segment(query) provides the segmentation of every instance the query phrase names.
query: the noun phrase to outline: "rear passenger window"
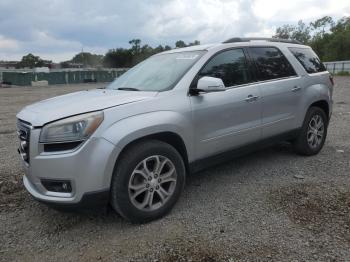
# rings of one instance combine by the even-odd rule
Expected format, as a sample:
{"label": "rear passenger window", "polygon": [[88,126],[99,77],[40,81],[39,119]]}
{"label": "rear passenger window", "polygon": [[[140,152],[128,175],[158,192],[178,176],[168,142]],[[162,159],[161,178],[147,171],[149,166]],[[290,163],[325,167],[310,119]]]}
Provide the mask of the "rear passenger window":
{"label": "rear passenger window", "polygon": [[289,49],[296,58],[302,65],[307,72],[310,73],[314,73],[326,71],[325,67],[318,57],[311,48],[302,48],[290,47]]}
{"label": "rear passenger window", "polygon": [[223,80],[225,87],[229,87],[243,84],[251,82],[251,76],[248,67],[247,63],[246,58],[242,49],[234,49],[222,52],[214,56],[204,67],[199,74],[200,77],[207,76],[219,78]]}
{"label": "rear passenger window", "polygon": [[258,72],[258,80],[262,81],[264,80],[268,80],[288,77],[296,75],[295,71],[289,62],[285,57],[280,50],[274,47],[249,47],[250,54],[255,62]]}

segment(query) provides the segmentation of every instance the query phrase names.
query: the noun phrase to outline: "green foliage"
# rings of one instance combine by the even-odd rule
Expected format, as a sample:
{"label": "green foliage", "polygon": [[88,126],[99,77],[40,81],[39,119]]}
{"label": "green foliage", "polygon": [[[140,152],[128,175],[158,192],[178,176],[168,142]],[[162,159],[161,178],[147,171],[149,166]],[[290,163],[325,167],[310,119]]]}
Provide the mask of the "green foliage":
{"label": "green foliage", "polygon": [[186,45],[184,41],[180,40],[176,42],[175,45],[176,48],[181,48],[186,47]]}
{"label": "green foliage", "polygon": [[17,62],[16,68],[28,68],[41,67],[48,66],[53,62],[51,61],[44,60],[37,56],[34,55],[30,53],[27,55],[23,56],[20,62],[18,64]]}
{"label": "green foliage", "polygon": [[315,34],[320,34],[322,37],[325,33],[327,28],[329,29],[333,27],[334,26],[334,22],[332,18],[328,16],[325,16],[325,17],[318,19],[315,21],[310,23],[310,27],[315,31]]}
{"label": "green foliage", "polygon": [[283,26],[276,29],[276,34],[272,37],[275,38],[290,39],[299,41],[302,43],[307,43],[311,37],[310,34],[310,27],[305,24],[302,20],[300,20],[297,26],[289,25],[283,25]]}
{"label": "green foliage", "polygon": [[338,76],[350,76],[350,72],[346,71],[341,71],[335,74]]}
{"label": "green foliage", "polygon": [[133,64],[132,63],[133,56],[130,50],[131,49],[118,48],[116,49],[112,49],[107,52],[104,57],[103,61],[103,65],[106,67],[117,68],[129,67]]}
{"label": "green foliage", "polygon": [[[164,46],[160,45],[154,48],[148,45],[141,45],[141,39],[133,39],[128,42],[132,46],[128,49],[123,48],[111,49],[106,53],[103,59],[103,66],[108,67],[116,68],[125,67],[131,67],[137,64],[147,58],[157,53],[173,49],[169,45]],[[175,43],[176,48],[186,47],[188,46],[199,45],[200,43],[197,39],[192,43],[186,44],[184,41],[180,40]]]}
{"label": "green foliage", "polygon": [[288,39],[293,39],[293,33],[295,30],[295,26],[289,25],[284,25],[282,26],[277,28],[276,31],[275,36],[274,34],[273,38]]}
{"label": "green foliage", "polygon": [[338,21],[336,25],[331,28],[331,32],[327,35],[325,35],[324,45],[323,50],[324,55],[323,57],[325,61],[333,61],[346,60],[350,60],[350,17],[345,17]]}
{"label": "green foliage", "polygon": [[88,53],[90,52],[81,52],[73,57],[71,61],[74,63],[79,63],[84,65],[84,67],[95,66],[102,65],[103,55],[99,55]]}
{"label": "green foliage", "polygon": [[[62,62],[60,64],[62,68],[67,68],[72,67],[73,64],[78,65],[82,67],[97,67],[101,66],[115,68],[126,68],[131,67],[142,61],[147,58],[157,53],[170,50],[173,48],[168,45],[162,46],[161,44],[154,48],[146,44],[141,46],[141,39],[133,39],[128,42],[132,46],[129,48],[121,48],[111,49],[104,55],[100,55],[94,54],[87,52],[82,52],[77,54],[70,60]],[[46,66],[52,61],[46,61],[37,56],[31,55],[33,54],[28,54],[22,58],[22,61],[18,63],[18,68],[28,67],[32,68],[35,67]],[[196,40],[187,44],[184,41],[180,40],[175,43],[175,47],[178,48],[190,46],[198,45],[201,43],[197,40]]]}
{"label": "green foliage", "polygon": [[307,25],[301,21],[299,21],[297,26],[291,25],[284,25],[276,29],[276,34],[272,37],[287,39],[294,39],[311,46],[323,61],[329,61],[350,60],[350,17],[345,17],[335,22],[330,16],[325,16]]}

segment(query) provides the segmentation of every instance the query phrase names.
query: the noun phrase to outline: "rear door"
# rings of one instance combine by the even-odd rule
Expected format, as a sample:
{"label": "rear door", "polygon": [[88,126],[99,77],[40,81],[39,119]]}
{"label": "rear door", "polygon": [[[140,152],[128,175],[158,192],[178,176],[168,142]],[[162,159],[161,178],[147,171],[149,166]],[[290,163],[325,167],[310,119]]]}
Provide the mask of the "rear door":
{"label": "rear door", "polygon": [[[330,115],[332,111],[332,106],[333,82],[333,78],[328,71],[317,55],[310,47],[304,46],[302,47],[298,46],[296,47],[288,47],[289,50],[302,66],[304,68],[305,72],[302,73],[305,87],[304,96],[304,100],[311,98],[310,94],[307,89],[310,87],[318,86],[317,89],[319,93],[321,91],[322,87],[326,86],[329,91],[328,97],[329,96],[330,111]],[[299,111],[299,125],[301,126],[307,109],[308,103],[303,102],[303,106],[305,107],[301,107]]]}
{"label": "rear door", "polygon": [[192,107],[195,130],[195,137],[196,157],[198,159],[231,149],[261,139],[261,109],[260,90],[258,86],[254,85],[249,65],[243,48],[233,49],[222,51],[214,55],[203,68],[199,72],[197,78],[208,76],[219,78],[223,80],[226,90],[221,92],[205,93],[195,96],[190,97]]}
{"label": "rear door", "polygon": [[292,66],[284,55],[277,47],[271,46],[258,46],[256,47],[248,47],[249,54],[255,65],[257,82],[261,90],[262,98],[262,137],[265,138],[286,132],[297,128],[297,113],[298,106],[301,100],[302,86],[301,78],[298,76]]}

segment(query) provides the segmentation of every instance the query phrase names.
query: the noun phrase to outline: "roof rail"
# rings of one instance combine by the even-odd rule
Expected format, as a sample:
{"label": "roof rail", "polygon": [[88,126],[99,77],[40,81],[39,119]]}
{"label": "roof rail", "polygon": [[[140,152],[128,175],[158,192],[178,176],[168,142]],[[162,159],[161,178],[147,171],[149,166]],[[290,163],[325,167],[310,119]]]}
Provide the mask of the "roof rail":
{"label": "roof rail", "polygon": [[247,38],[233,37],[235,38],[231,38],[223,42],[223,43],[227,43],[244,42],[257,41],[262,40],[272,42],[293,43],[291,44],[302,44],[300,41],[296,40],[283,39],[277,38],[258,38],[260,37]]}

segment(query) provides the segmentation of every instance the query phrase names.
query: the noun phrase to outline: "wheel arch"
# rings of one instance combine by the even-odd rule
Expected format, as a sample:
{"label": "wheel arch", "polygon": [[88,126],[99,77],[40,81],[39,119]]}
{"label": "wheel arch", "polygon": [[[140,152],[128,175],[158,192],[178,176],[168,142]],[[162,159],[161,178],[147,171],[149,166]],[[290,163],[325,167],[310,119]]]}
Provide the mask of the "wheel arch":
{"label": "wheel arch", "polygon": [[164,131],[143,136],[131,141],[124,146],[121,150],[115,162],[116,166],[118,162],[123,153],[127,151],[130,147],[137,143],[139,143],[146,140],[156,140],[164,142],[172,146],[178,151],[184,162],[186,169],[187,173],[189,170],[189,165],[188,154],[186,146],[184,141],[181,137],[181,136],[173,132],[169,131]]}
{"label": "wheel arch", "polygon": [[318,107],[322,109],[325,113],[328,119],[326,120],[329,120],[329,115],[330,111],[328,110],[330,110],[328,102],[325,100],[320,100],[313,102],[308,108],[308,109],[312,107]]}

